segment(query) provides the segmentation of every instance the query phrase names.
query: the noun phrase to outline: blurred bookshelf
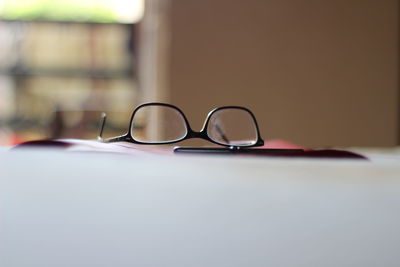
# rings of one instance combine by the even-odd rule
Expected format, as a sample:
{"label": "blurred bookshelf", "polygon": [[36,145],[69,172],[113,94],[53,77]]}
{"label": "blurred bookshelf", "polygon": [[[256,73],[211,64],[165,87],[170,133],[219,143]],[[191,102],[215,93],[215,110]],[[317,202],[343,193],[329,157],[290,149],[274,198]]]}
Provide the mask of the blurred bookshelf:
{"label": "blurred bookshelf", "polygon": [[20,141],[42,138],[83,138],[94,139],[96,135],[101,111],[106,111],[109,117],[107,127],[120,135],[126,130],[131,110],[137,103],[138,94],[136,68],[137,52],[135,42],[137,24],[120,23],[71,22],[47,20],[27,20],[1,19],[0,24],[0,144],[8,144]]}

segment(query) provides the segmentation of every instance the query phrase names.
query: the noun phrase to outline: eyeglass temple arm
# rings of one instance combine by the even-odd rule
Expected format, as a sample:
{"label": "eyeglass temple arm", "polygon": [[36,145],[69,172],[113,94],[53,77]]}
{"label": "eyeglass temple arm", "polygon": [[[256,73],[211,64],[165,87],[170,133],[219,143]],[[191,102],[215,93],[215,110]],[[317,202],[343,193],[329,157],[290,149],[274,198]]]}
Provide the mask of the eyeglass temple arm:
{"label": "eyeglass temple arm", "polygon": [[[215,127],[217,131],[220,135],[223,140],[227,143],[228,143],[229,145],[230,141],[227,137],[222,129],[217,122],[215,125]],[[259,146],[263,146],[264,144],[264,140],[261,138],[260,137],[256,145]],[[242,147],[238,146],[231,146],[231,149],[242,149]]]}
{"label": "eyeglass temple arm", "polygon": [[225,142],[229,144],[230,142],[228,138],[227,137],[224,132],[219,125],[220,124],[216,124],[215,126],[216,128],[218,133],[219,133],[221,137]]}
{"label": "eyeglass temple arm", "polygon": [[98,133],[97,139],[103,141],[103,136],[102,138],[103,133],[106,120],[107,116],[106,113],[102,112],[101,117],[101,122],[99,134]]}
{"label": "eyeglass temple arm", "polygon": [[107,116],[106,113],[103,112],[101,115],[101,122],[100,129],[99,133],[97,137],[97,140],[108,143],[111,142],[125,141],[126,137],[124,136],[119,136],[111,138],[104,139],[103,136],[104,127],[105,125]]}

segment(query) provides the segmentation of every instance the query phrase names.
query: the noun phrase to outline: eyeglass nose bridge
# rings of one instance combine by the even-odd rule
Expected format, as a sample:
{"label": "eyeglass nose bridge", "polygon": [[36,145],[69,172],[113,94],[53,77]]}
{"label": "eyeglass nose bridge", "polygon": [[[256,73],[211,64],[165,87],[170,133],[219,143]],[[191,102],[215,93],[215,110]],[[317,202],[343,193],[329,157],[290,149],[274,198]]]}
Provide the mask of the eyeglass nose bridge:
{"label": "eyeglass nose bridge", "polygon": [[209,138],[204,130],[197,132],[198,131],[193,131],[193,130],[189,128],[188,130],[188,134],[186,138],[198,138],[206,140],[209,140]]}

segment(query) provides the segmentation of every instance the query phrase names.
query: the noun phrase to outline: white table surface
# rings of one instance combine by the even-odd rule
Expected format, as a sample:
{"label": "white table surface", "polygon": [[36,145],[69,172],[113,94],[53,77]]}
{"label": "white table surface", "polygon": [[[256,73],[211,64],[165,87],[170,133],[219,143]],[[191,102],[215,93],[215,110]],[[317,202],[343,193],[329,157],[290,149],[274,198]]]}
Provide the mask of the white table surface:
{"label": "white table surface", "polygon": [[148,154],[142,156],[46,151],[0,151],[0,267],[41,266],[73,267],[100,266],[273,266],[400,266],[400,161],[393,157],[385,160],[376,155],[373,161],[298,160],[254,158],[157,156]]}

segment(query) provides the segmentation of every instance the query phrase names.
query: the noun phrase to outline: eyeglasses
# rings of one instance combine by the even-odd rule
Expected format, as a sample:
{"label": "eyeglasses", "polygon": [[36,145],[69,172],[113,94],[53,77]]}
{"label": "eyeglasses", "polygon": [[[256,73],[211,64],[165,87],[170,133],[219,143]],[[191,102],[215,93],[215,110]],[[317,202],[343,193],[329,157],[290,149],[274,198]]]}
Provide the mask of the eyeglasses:
{"label": "eyeglasses", "polygon": [[[175,143],[192,138],[200,138],[216,144],[232,148],[240,148],[261,146],[265,143],[260,136],[258,124],[252,112],[248,108],[237,106],[226,106],[217,108],[210,111],[205,120],[203,128],[198,132],[192,130],[183,112],[175,106],[163,103],[146,103],[138,106],[133,112],[130,120],[128,133],[120,136],[104,139],[102,136],[106,119],[106,113],[102,114],[102,123],[98,140],[105,142],[113,142],[124,141],[139,144],[170,144]],[[148,128],[155,129],[150,133],[145,133]]]}

